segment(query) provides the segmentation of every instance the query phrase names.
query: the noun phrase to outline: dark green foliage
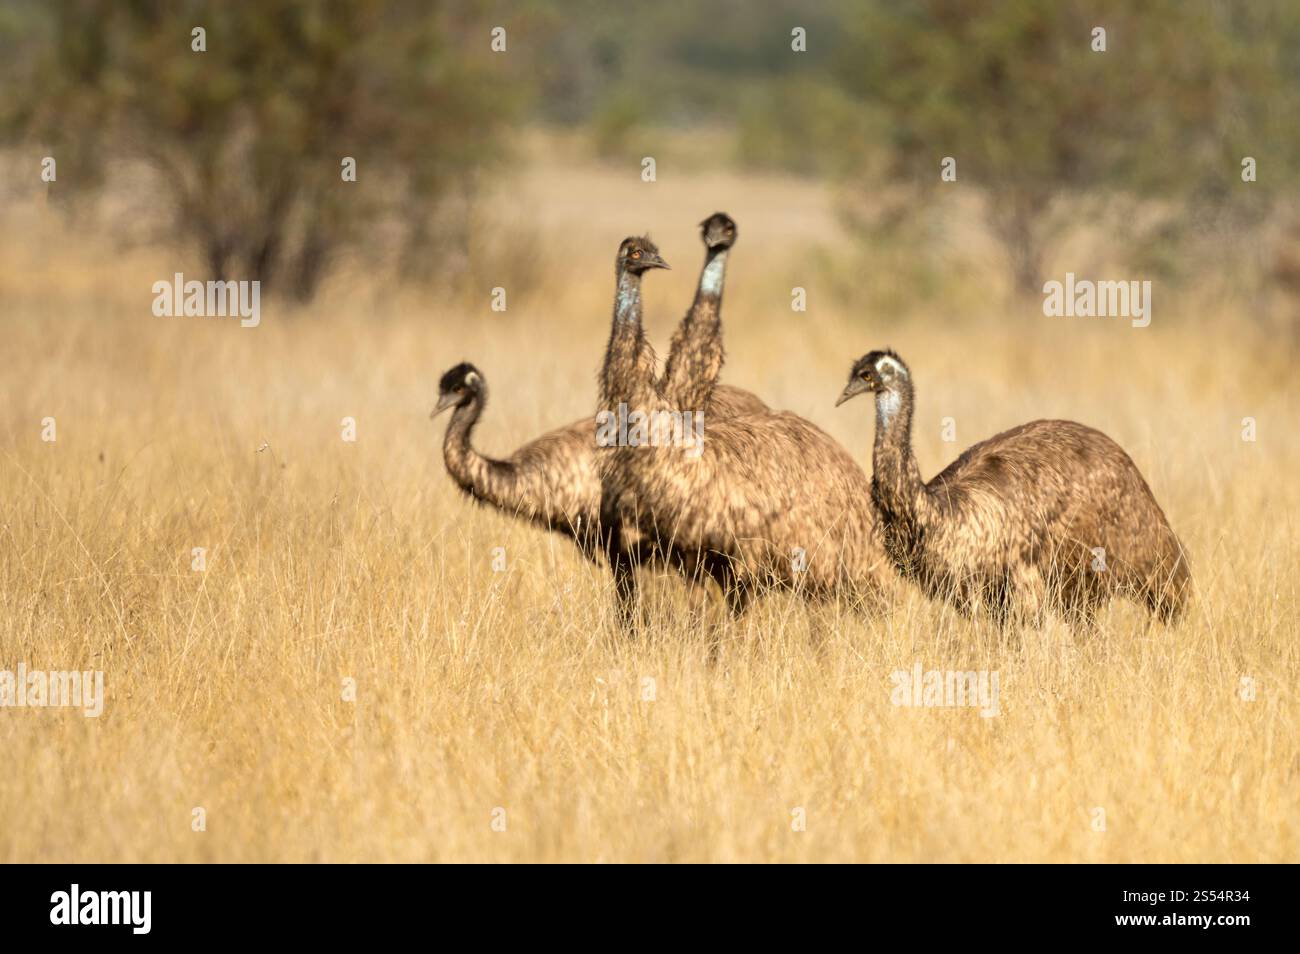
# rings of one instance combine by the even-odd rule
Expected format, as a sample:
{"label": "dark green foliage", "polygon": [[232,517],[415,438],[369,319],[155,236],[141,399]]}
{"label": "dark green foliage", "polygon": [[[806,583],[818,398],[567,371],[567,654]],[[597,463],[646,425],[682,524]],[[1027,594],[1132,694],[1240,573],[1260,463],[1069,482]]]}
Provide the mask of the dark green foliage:
{"label": "dark green foliage", "polygon": [[[436,2],[363,0],[260,0],[254,3],[178,2],[174,0],[55,0],[16,6],[3,22],[5,45],[20,53],[5,68],[17,93],[0,128],[41,141],[59,158],[59,179],[53,192],[93,188],[123,160],[144,160],[154,169],[174,211],[173,233],[200,248],[211,278],[260,279],[272,291],[309,299],[335,255],[365,242],[378,222],[395,225],[406,250],[428,239],[428,218],[436,201],[497,152],[497,138],[516,101],[490,57],[488,26],[458,24]],[[340,161],[348,155],[357,161],[357,182],[343,182]],[[192,28],[206,29],[206,53],[191,50]]]}
{"label": "dark green foliage", "polygon": [[[837,51],[837,82],[859,102],[888,116],[892,178],[909,180],[932,192],[943,156],[957,158],[959,180],[984,192],[990,227],[1006,247],[1019,287],[1038,292],[1044,248],[1068,220],[1055,206],[1080,199],[1105,200],[1107,195],[1175,199],[1178,207],[1198,215],[1238,197],[1260,212],[1262,194],[1242,197],[1240,167],[1242,156],[1269,153],[1273,176],[1290,176],[1295,131],[1276,127],[1278,112],[1297,105],[1296,45],[1300,20],[1292,3],[1227,4],[1198,0],[998,2],[991,0],[917,0],[864,6],[850,20],[850,37]],[[1106,29],[1106,52],[1092,50],[1093,28]],[[1292,61],[1289,77],[1280,67],[1288,55]]]}

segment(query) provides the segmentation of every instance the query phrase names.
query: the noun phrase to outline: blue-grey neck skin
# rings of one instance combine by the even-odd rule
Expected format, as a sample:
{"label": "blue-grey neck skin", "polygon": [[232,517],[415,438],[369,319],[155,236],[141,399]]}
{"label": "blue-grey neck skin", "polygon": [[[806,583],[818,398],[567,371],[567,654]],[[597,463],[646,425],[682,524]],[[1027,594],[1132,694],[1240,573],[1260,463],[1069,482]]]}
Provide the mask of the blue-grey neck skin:
{"label": "blue-grey neck skin", "polygon": [[615,298],[614,319],[617,324],[636,324],[640,322],[641,314],[641,276],[625,268],[619,272]]}
{"label": "blue-grey neck skin", "polygon": [[661,391],[670,406],[676,409],[702,411],[709,403],[725,358],[721,337],[721,300],[727,261],[727,248],[707,249],[692,305],[675,332],[661,382]]}
{"label": "blue-grey neck skin", "polygon": [[630,404],[645,398],[644,389],[653,385],[654,358],[646,341],[642,326],[641,275],[620,266],[617,275],[617,282],[611,333],[601,375],[601,403],[598,409],[612,409],[625,400]]}
{"label": "blue-grey neck skin", "polygon": [[728,251],[727,249],[720,249],[711,253],[706,262],[701,274],[696,297],[699,301],[720,299],[723,287]]}

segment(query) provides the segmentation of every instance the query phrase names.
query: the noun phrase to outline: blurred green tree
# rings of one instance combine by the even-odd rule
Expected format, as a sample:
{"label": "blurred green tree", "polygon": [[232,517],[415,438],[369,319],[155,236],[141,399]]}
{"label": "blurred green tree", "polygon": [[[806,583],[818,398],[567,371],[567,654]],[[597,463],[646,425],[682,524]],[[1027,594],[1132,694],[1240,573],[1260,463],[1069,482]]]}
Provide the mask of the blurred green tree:
{"label": "blurred green tree", "polygon": [[[481,166],[499,151],[499,137],[520,102],[489,47],[488,27],[472,17],[481,4],[446,4],[424,0],[260,0],[251,4],[164,0],[47,0],[13,5],[0,21],[8,104],[0,118],[0,130],[47,144],[59,158],[58,190],[86,190],[98,185],[113,162],[141,158],[154,169],[172,210],[171,233],[199,247],[211,278],[259,279],[273,292],[309,300],[339,252],[366,244],[381,223],[411,255],[430,242],[430,219],[440,199],[472,181]],[[356,158],[356,182],[343,181],[343,157]],[[204,29],[204,52],[195,51],[194,28]]]}
{"label": "blurred green tree", "polygon": [[[1057,200],[1105,200],[1113,196],[1178,197],[1180,207],[1201,212],[1228,196],[1238,180],[1240,158],[1267,148],[1268,115],[1285,93],[1295,102],[1295,79],[1272,67],[1279,51],[1268,46],[1272,17],[1205,0],[1149,0],[1140,5],[1116,0],[1039,2],[982,0],[912,0],[896,3],[847,4],[845,38],[836,51],[838,81],[866,110],[885,113],[891,161],[888,175],[937,191],[942,157],[956,158],[959,182],[973,184],[984,192],[988,224],[1005,249],[1019,289],[1040,292],[1044,251],[1081,206]],[[852,152],[866,152],[867,145],[846,137],[840,147]],[[1105,51],[1097,50],[1096,28],[1105,29]]]}

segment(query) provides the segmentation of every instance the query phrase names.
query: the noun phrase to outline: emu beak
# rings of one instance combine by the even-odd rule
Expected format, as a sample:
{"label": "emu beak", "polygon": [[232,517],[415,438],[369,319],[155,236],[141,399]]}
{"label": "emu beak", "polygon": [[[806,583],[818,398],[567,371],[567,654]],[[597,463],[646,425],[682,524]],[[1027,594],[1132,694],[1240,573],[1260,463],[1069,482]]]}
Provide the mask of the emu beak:
{"label": "emu beak", "polygon": [[868,392],[872,390],[869,384],[860,378],[855,376],[848,383],[835,403],[836,408],[850,399],[860,394]]}
{"label": "emu beak", "polygon": [[452,392],[446,392],[441,395],[435,407],[430,414],[430,419],[436,418],[441,413],[455,405],[457,401],[457,396]]}

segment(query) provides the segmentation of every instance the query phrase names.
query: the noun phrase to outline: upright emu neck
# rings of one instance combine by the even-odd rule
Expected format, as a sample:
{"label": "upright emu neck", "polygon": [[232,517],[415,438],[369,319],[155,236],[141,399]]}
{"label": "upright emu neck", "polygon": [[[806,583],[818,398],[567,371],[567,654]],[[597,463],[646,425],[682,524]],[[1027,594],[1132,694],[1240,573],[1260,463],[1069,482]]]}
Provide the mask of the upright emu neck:
{"label": "upright emu neck", "polygon": [[527,501],[527,493],[522,481],[511,464],[486,457],[471,447],[471,437],[481,415],[485,401],[485,394],[481,393],[466,404],[459,406],[454,410],[444,438],[444,459],[448,471],[461,489],[477,500],[483,501],[511,514],[531,514],[534,508]]}
{"label": "upright emu neck", "polygon": [[716,320],[719,314],[725,276],[728,248],[708,249],[689,318],[697,322],[704,320]]}
{"label": "upright emu neck", "polygon": [[646,340],[641,320],[641,274],[633,272],[620,263],[616,270],[617,282],[611,334],[602,371],[601,388],[602,408],[615,412],[620,402],[634,406],[645,402],[653,389],[655,365],[654,355]]}
{"label": "upright emu neck", "polygon": [[913,407],[913,389],[910,381],[903,377],[894,389],[880,392],[876,396],[876,427],[873,457],[873,495],[877,504],[887,517],[903,518],[908,524],[914,524],[925,517],[926,488],[910,444]]}
{"label": "upright emu neck", "polygon": [[676,409],[701,412],[709,401],[725,358],[721,334],[721,304],[728,253],[726,248],[712,248],[707,251],[692,307],[674,334],[662,381],[662,391],[667,402]]}

